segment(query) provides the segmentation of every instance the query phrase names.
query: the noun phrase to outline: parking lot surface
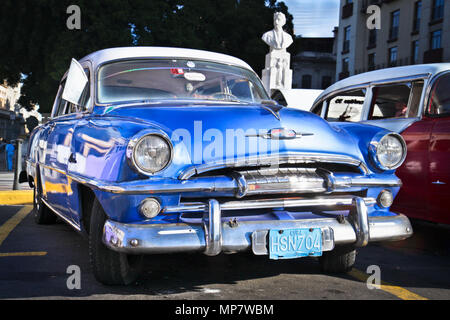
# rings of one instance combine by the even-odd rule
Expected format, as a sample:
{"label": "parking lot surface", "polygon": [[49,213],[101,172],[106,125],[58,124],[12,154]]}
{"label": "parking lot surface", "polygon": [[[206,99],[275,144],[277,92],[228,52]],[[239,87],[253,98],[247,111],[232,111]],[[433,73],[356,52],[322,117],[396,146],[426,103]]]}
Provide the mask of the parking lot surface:
{"label": "parking lot surface", "polygon": [[[110,287],[99,284],[91,273],[87,240],[61,221],[51,225],[38,225],[34,223],[30,206],[0,206],[0,299],[118,299],[237,300],[275,300],[336,299],[340,300],[361,299],[403,300],[416,299],[450,299],[450,228],[421,223],[413,221],[414,237],[401,242],[372,244],[358,251],[357,263],[352,272],[342,275],[328,275],[321,273],[318,262],[313,258],[274,261],[265,256],[254,256],[250,254],[220,255],[216,257],[209,257],[199,254],[155,255],[145,257],[146,270],[142,277],[132,285],[120,287]],[[373,271],[378,267],[381,283],[375,288],[369,289],[366,280],[373,284]],[[74,281],[75,269],[80,282]]]}

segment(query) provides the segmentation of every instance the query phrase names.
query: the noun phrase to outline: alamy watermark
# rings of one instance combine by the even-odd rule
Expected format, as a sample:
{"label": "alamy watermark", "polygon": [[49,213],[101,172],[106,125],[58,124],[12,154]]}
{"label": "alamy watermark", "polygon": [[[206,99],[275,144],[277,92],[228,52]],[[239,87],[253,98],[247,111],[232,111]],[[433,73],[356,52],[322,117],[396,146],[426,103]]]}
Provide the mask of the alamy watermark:
{"label": "alamy watermark", "polygon": [[[283,145],[279,137],[269,138],[267,129],[243,128],[237,128],[222,130],[218,128],[204,128],[203,121],[194,121],[192,130],[185,128],[178,128],[172,132],[171,139],[174,143],[174,156],[173,163],[180,164],[188,158],[195,164],[200,164],[209,161],[213,159],[217,161],[230,161],[253,157],[263,158],[269,156],[276,157],[279,153]],[[185,155],[189,157],[178,156],[176,155]],[[293,138],[301,139],[301,136]],[[276,158],[274,163],[277,164]]]}
{"label": "alamy watermark", "polygon": [[366,25],[369,30],[377,29],[381,29],[381,8],[377,5],[369,5],[366,12],[369,16],[366,21]]}
{"label": "alamy watermark", "polygon": [[81,288],[81,270],[79,266],[77,265],[71,265],[67,267],[66,272],[66,273],[70,275],[67,279],[66,284],[66,285],[69,290],[73,290],[75,289],[80,290]]}
{"label": "alamy watermark", "polygon": [[67,7],[66,12],[66,13],[71,15],[66,19],[66,25],[69,30],[80,30],[81,28],[81,10],[79,6],[77,5],[71,5]]}
{"label": "alamy watermark", "polygon": [[381,287],[381,270],[379,266],[377,265],[371,265],[367,267],[366,272],[368,274],[370,274],[366,281],[367,288],[370,290],[376,289],[380,289]]}

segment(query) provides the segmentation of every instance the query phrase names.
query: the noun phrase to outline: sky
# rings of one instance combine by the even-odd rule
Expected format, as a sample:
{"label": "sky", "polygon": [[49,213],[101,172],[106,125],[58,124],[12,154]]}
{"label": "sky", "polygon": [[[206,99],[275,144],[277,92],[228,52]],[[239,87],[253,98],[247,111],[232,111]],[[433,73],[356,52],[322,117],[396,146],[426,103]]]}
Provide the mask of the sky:
{"label": "sky", "polygon": [[333,30],[335,26],[338,26],[339,20],[339,0],[278,0],[284,2],[288,7],[290,12],[294,18],[294,32],[296,36],[311,37],[333,37]]}

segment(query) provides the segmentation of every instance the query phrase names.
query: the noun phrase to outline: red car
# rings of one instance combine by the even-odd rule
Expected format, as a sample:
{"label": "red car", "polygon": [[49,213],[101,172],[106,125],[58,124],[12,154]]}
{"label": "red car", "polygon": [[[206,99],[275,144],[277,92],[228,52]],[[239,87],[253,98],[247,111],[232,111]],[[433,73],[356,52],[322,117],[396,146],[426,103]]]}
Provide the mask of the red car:
{"label": "red car", "polygon": [[407,144],[408,150],[406,160],[396,172],[403,184],[392,208],[395,212],[402,213],[410,217],[439,223],[450,224],[450,138],[450,63],[419,65],[383,69],[356,75],[340,81],[326,89],[315,101],[311,111],[330,121],[342,121],[361,122],[383,127],[401,133]]}

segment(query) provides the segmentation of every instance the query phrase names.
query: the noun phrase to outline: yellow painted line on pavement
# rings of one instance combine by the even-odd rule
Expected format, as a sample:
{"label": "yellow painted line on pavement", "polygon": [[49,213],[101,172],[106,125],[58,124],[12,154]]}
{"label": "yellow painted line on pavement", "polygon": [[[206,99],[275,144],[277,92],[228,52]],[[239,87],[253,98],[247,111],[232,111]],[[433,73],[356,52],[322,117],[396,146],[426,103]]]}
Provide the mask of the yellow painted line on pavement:
{"label": "yellow painted line on pavement", "polygon": [[15,205],[32,204],[33,202],[33,190],[11,190],[9,191],[0,191],[0,205]]}
{"label": "yellow painted line on pavement", "polygon": [[[396,286],[383,281],[381,281],[379,289],[389,293],[403,300],[430,300],[426,298],[416,294],[402,287]],[[347,274],[363,282],[367,282],[369,275],[357,269],[354,268]]]}
{"label": "yellow painted line on pavement", "polygon": [[0,227],[0,247],[3,242],[8,236],[15,227],[29,214],[32,208],[31,206],[25,206],[22,208],[13,216],[2,225]]}
{"label": "yellow painted line on pavement", "polygon": [[9,253],[0,253],[0,257],[10,257],[35,256],[43,256],[47,255],[47,252],[13,252]]}

